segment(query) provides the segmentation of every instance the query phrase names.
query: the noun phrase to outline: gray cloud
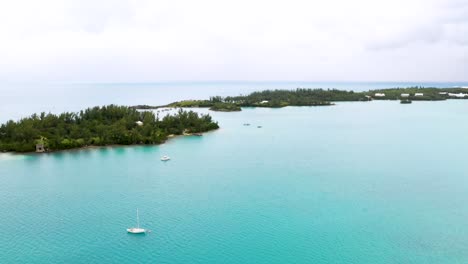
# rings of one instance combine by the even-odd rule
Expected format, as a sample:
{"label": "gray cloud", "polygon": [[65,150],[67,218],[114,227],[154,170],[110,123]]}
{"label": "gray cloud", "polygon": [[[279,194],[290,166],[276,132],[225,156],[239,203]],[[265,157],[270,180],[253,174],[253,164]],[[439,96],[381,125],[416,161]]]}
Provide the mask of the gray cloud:
{"label": "gray cloud", "polygon": [[447,42],[448,44],[467,45],[468,41],[468,3],[464,1],[448,1],[442,5],[436,6],[440,12],[430,17],[421,17],[416,24],[409,24],[397,34],[380,38],[372,39],[366,46],[367,50],[377,51],[389,49],[389,50],[403,48],[407,46],[416,44],[423,45],[429,45],[440,42]]}
{"label": "gray cloud", "polygon": [[[291,0],[287,2],[260,0],[221,1],[217,0],[181,1],[122,0],[108,1],[74,0],[19,0],[2,2],[0,9],[0,80],[16,80],[25,77],[40,80],[80,82],[105,81],[210,80],[214,79],[265,80],[291,79],[308,80],[379,80],[447,81],[464,79],[468,63],[464,57],[468,52],[468,1],[464,0],[335,0],[321,1]],[[417,71],[410,65],[418,65]]]}

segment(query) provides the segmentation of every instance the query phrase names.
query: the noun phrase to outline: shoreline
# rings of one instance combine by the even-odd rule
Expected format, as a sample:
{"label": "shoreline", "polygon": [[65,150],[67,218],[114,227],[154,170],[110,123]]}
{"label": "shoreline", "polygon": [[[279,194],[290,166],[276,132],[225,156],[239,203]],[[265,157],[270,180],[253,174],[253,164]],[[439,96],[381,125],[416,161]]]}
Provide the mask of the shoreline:
{"label": "shoreline", "polygon": [[[127,147],[150,146],[159,146],[164,144],[172,139],[176,139],[182,137],[201,137],[190,133],[185,133],[187,134],[175,135],[173,134],[169,135],[165,141],[159,144],[139,144],[121,145],[117,144],[103,145],[102,146],[98,145],[92,145],[75,148],[56,150],[49,151],[43,152],[16,152],[12,151],[6,152],[0,152],[0,154],[24,155],[37,155],[48,154],[63,153],[80,151],[84,150],[88,150],[108,148],[123,148]],[[198,133],[204,135],[207,133],[214,132],[220,128],[210,131]]]}

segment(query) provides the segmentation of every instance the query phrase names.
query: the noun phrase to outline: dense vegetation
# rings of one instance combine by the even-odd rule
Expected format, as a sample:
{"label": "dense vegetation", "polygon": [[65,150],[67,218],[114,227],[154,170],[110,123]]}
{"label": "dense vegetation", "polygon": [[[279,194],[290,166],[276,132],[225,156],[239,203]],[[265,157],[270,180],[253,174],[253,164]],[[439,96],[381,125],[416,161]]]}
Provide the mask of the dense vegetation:
{"label": "dense vegetation", "polygon": [[[406,98],[412,100],[427,101],[433,101],[444,100],[448,99],[448,96],[440,94],[442,92],[448,92],[452,93],[467,92],[467,90],[458,88],[448,89],[433,88],[413,87],[406,88],[397,88],[387,89],[373,90],[366,93],[371,96],[376,100],[397,100],[401,99],[401,94],[407,94],[410,96]],[[386,95],[383,97],[376,97],[375,94],[377,93],[382,93]],[[420,93],[424,95],[421,96],[415,96],[416,93]]]}
{"label": "dense vegetation", "polygon": [[[208,108],[213,111],[221,111],[226,112],[241,111],[241,107],[239,105],[230,103],[224,102],[222,98],[218,96],[219,97],[211,97],[210,100],[186,100],[172,103],[168,105],[161,107],[187,108],[191,108],[204,107]],[[134,108],[139,109],[148,109],[161,108],[157,106],[155,107],[144,105],[140,105],[138,106],[134,106]]]}
{"label": "dense vegetation", "polygon": [[350,91],[345,91],[333,89],[334,90],[312,89],[298,89],[294,90],[267,90],[259,92],[254,92],[246,96],[241,96],[227,97],[223,100],[226,102],[238,104],[242,106],[251,106],[274,107],[280,107],[292,105],[293,106],[311,106],[330,105],[330,102],[339,101],[364,101],[368,100],[363,94]]}
{"label": "dense vegetation", "polygon": [[[452,99],[464,98],[468,99],[468,96],[464,97],[460,97],[450,96],[450,94],[463,94],[468,93],[468,89],[464,88],[434,88],[412,87],[406,88],[396,88],[373,90],[362,92],[345,91],[341,90],[331,89],[326,90],[322,89],[307,89],[285,90],[269,90],[258,92],[254,92],[245,96],[241,96],[227,97],[223,99],[224,102],[236,104],[242,106],[258,106],[269,107],[296,106],[319,105],[327,105],[331,102],[348,101],[368,101],[373,99],[378,100],[400,100],[402,94],[408,94],[407,99],[413,100],[428,101]],[[385,96],[379,97],[375,95],[382,92]],[[416,96],[417,93],[423,96]]]}
{"label": "dense vegetation", "polygon": [[[297,106],[322,106],[331,105],[335,102],[344,101],[359,101],[382,100],[397,100],[406,99],[410,101],[433,101],[451,99],[468,99],[468,96],[455,96],[452,94],[463,94],[468,93],[468,89],[464,88],[437,88],[409,87],[407,88],[395,88],[372,90],[361,92],[346,91],[334,89],[310,89],[282,90],[267,90],[258,92],[254,92],[248,95],[231,96],[225,97],[216,96],[212,97],[208,100],[189,100],[177,102],[164,106],[134,106],[138,109],[147,109],[163,107],[210,107],[211,110],[218,111],[240,111],[240,107],[274,107]],[[385,96],[376,96],[380,93]],[[406,93],[406,97],[401,95]],[[423,94],[417,96],[415,94]]]}
{"label": "dense vegetation", "polygon": [[216,103],[214,103],[209,109],[213,111],[231,112],[236,111],[241,111],[241,107],[235,104],[230,103],[218,102]]}
{"label": "dense vegetation", "polygon": [[295,90],[269,90],[258,92],[254,92],[248,95],[232,96],[225,97],[217,96],[212,97],[208,100],[187,100],[176,102],[163,106],[157,106],[139,105],[134,107],[138,109],[150,109],[164,107],[181,107],[185,108],[198,107],[208,107],[212,110],[217,111],[240,111],[242,107],[274,107],[297,106],[326,106],[330,105],[335,101],[368,101],[364,93],[356,93],[352,91],[313,89],[297,89]]}
{"label": "dense vegetation", "polygon": [[34,114],[30,117],[24,118],[16,122],[11,120],[0,126],[0,151],[11,151],[24,152],[35,151],[35,144],[43,144],[47,150],[58,150],[76,148],[91,145],[96,146],[114,144],[128,145],[133,144],[158,144],[164,142],[170,134],[179,135],[185,133],[199,133],[219,128],[209,115],[200,115],[192,111],[186,111],[180,110],[176,115],[167,115],[160,119],[151,111],[139,111],[130,107],[110,105],[108,106],[89,108],[78,113],[63,113],[58,115],[42,113],[40,115]]}
{"label": "dense vegetation", "polygon": [[211,99],[209,100],[186,100],[172,103],[166,106],[169,107],[179,107],[183,108],[200,107],[212,107],[218,101],[212,101]]}

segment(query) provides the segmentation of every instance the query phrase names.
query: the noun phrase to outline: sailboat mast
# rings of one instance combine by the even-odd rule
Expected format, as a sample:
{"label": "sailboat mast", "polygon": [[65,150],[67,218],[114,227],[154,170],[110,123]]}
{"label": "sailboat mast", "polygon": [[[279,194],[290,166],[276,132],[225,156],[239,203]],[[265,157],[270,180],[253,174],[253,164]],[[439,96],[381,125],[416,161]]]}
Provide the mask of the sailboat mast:
{"label": "sailboat mast", "polygon": [[139,228],[139,216],[138,207],[137,210],[137,228]]}

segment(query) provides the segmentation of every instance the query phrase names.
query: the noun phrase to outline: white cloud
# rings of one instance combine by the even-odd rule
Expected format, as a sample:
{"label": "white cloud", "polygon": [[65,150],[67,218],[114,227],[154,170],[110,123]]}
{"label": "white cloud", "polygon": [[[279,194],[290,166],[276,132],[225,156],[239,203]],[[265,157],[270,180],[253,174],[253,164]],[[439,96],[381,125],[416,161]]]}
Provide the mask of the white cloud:
{"label": "white cloud", "polygon": [[337,80],[454,81],[466,79],[468,44],[468,6],[465,0],[385,0],[273,1],[260,0],[218,1],[209,0],[151,1],[124,0],[94,1],[49,0],[39,1],[16,0],[0,2],[0,80],[93,82],[181,80]]}

